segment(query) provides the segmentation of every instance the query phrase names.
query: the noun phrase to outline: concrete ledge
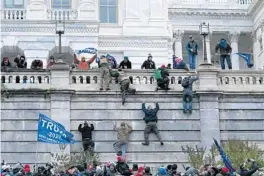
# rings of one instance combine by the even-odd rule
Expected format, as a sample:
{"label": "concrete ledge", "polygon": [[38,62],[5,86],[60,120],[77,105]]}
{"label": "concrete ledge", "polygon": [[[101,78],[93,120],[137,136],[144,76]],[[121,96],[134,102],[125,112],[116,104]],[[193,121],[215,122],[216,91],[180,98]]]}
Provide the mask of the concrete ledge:
{"label": "concrete ledge", "polygon": [[[196,131],[161,131],[161,136],[165,142],[166,141],[175,142],[180,141],[185,142],[189,141],[198,142],[200,141],[200,133]],[[20,142],[36,141],[37,131],[19,131],[21,132],[15,131],[2,131],[1,134],[1,139],[3,142],[6,141],[22,141]],[[107,132],[103,131],[94,131],[93,135],[93,139],[96,143],[97,141],[106,142],[112,142],[116,141],[117,137],[116,132],[112,131]],[[130,136],[129,141],[134,142],[143,142],[144,140],[144,131],[133,131]],[[77,131],[72,131],[74,137],[77,141],[81,141],[81,136],[79,132]],[[157,137],[154,134],[150,134],[150,141],[157,141]]]}

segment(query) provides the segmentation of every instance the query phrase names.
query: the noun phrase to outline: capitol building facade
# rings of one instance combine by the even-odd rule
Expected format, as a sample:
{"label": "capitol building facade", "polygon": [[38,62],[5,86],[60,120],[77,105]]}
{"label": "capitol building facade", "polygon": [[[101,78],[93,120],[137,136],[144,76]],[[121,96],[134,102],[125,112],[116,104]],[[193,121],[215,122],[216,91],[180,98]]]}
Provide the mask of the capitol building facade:
{"label": "capitol building facade", "polygon": [[188,64],[188,57],[185,47],[191,34],[199,46],[197,64],[203,63],[203,37],[201,37],[199,30],[199,25],[203,22],[209,23],[210,32],[206,39],[207,55],[208,61],[218,65],[219,55],[215,54],[215,47],[221,38],[225,38],[230,44],[232,48],[232,62],[234,70],[248,69],[244,61],[233,53],[252,53],[254,65],[253,69],[258,70],[263,70],[264,66],[264,0],[3,0],[1,7],[1,57],[7,56],[12,59],[18,54],[25,54],[29,66],[34,59],[39,58],[46,64],[49,56],[54,55],[58,52],[59,38],[56,32],[58,21],[64,24],[63,29],[64,33],[61,37],[62,53],[68,53],[67,57],[71,59],[75,51],[90,47],[98,49],[99,54],[109,53],[115,57],[119,63],[124,56],[128,56],[132,63],[134,68],[139,68],[150,52],[157,65],[172,63],[172,54],[184,58]]}

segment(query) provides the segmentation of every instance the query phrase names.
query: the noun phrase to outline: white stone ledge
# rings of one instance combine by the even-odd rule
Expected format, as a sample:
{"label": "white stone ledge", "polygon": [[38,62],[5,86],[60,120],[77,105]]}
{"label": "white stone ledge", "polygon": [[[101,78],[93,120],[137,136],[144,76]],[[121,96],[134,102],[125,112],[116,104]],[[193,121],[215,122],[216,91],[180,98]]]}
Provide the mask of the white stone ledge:
{"label": "white stone ledge", "polygon": [[256,132],[245,131],[243,132],[235,131],[237,132],[229,131],[221,131],[220,137],[221,135],[221,140],[226,140],[237,139],[247,141],[264,141],[264,133]]}
{"label": "white stone ledge", "polygon": [[254,110],[225,110],[221,109],[220,111],[219,109],[219,119],[222,120],[245,120],[249,121],[256,120],[263,120],[264,109]]}
{"label": "white stone ledge", "polygon": [[[178,142],[176,141],[188,142],[186,141],[199,142],[200,140],[200,133],[196,131],[161,131],[161,135],[164,141],[171,141]],[[2,131],[1,134],[1,139],[4,143],[4,141],[10,141],[12,138],[12,141],[22,141],[26,142],[31,141],[36,141],[37,131]],[[117,136],[116,132],[112,131],[107,132],[103,131],[94,131],[93,134],[93,139],[96,143],[98,141],[105,142],[113,142],[117,140]],[[144,131],[135,131],[131,133],[129,140],[130,141],[138,142],[139,141],[143,142],[144,140]],[[77,131],[71,131],[74,135],[74,139],[78,140],[76,141],[81,141],[81,136],[79,132]],[[152,134],[150,136],[150,141],[158,141],[156,136]]]}

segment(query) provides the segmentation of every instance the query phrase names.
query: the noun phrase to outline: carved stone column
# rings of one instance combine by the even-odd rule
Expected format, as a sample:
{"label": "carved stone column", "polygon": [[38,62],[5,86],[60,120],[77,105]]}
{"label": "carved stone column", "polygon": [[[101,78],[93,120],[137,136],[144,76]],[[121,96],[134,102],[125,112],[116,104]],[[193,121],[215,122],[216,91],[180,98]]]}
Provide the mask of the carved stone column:
{"label": "carved stone column", "polygon": [[47,18],[47,1],[43,0],[30,0],[27,8],[27,19],[34,20],[43,20]]}
{"label": "carved stone column", "polygon": [[251,38],[253,42],[253,52],[254,68],[257,70],[259,70],[260,63],[259,62],[258,56],[259,50],[258,41],[256,35],[256,31],[253,31],[251,34]]}
{"label": "carved stone column", "polygon": [[175,56],[182,58],[183,58],[182,49],[182,40],[184,35],[184,31],[179,30],[175,30],[173,33],[174,43],[174,50]]}
{"label": "carved stone column", "polygon": [[207,55],[207,59],[208,63],[211,63],[211,50],[210,41],[212,37],[212,33],[208,33],[210,34],[206,36],[206,43]]}
{"label": "carved stone column", "polygon": [[230,40],[232,49],[231,57],[232,63],[232,69],[235,70],[239,70],[239,56],[234,53],[238,53],[238,42],[240,34],[240,31],[231,31],[233,32],[229,32],[228,36]]}

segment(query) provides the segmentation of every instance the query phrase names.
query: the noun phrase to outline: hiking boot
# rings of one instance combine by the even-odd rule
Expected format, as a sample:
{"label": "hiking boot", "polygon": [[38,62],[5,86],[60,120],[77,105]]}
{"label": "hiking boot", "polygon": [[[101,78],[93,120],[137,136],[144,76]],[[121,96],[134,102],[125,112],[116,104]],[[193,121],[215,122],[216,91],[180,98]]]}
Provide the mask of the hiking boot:
{"label": "hiking boot", "polygon": [[188,113],[191,114],[192,114],[192,110],[188,110]]}
{"label": "hiking boot", "polygon": [[159,144],[164,145],[164,143],[162,142]]}
{"label": "hiking boot", "polygon": [[183,110],[183,112],[185,115],[188,111],[187,110]]}
{"label": "hiking boot", "polygon": [[106,91],[112,90],[110,88],[106,88]]}
{"label": "hiking boot", "polygon": [[98,89],[101,91],[104,89],[102,88]]}
{"label": "hiking boot", "polygon": [[145,142],[143,142],[142,145],[149,145],[149,143]]}

